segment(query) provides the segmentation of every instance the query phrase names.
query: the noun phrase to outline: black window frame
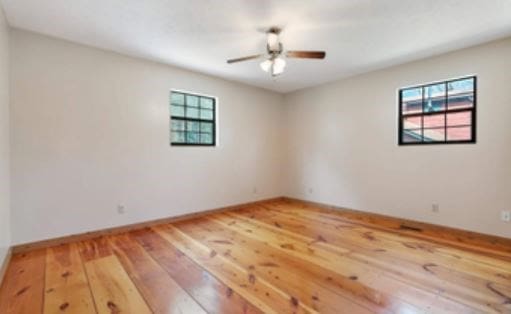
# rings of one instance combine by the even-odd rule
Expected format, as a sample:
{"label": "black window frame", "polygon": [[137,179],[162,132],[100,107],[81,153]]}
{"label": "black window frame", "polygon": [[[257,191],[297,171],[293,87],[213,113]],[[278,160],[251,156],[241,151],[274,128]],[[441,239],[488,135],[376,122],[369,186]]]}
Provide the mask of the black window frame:
{"label": "black window frame", "polygon": [[[476,136],[477,124],[477,75],[471,75],[457,78],[412,86],[399,89],[398,94],[399,103],[398,106],[399,113],[398,114],[398,146],[427,145],[465,144],[475,144],[477,140]],[[449,110],[449,92],[447,86],[449,83],[469,79],[473,79],[473,106],[469,108],[462,108]],[[447,129],[447,113],[456,113],[459,112],[471,112],[471,124],[464,127],[471,126],[471,138],[468,140],[448,140]],[[437,115],[439,114],[443,114],[445,115],[443,128],[445,133],[444,137],[444,141],[424,141],[424,116]],[[425,88],[431,86],[438,85],[440,84],[445,84],[445,109],[431,112],[425,112],[424,108],[425,104]],[[403,91],[411,89],[417,89],[422,88],[422,111],[419,113],[403,114]],[[421,117],[422,122],[421,129],[421,141],[413,142],[407,142],[403,141],[404,129],[404,119],[408,117]]]}
{"label": "black window frame", "polygon": [[[216,147],[216,129],[217,125],[216,121],[217,101],[216,97],[209,96],[193,93],[176,90],[170,90],[169,108],[170,112],[169,111],[170,120],[169,118],[170,140],[170,146],[197,146]],[[186,122],[197,122],[212,123],[212,134],[211,132],[212,139],[212,143],[200,143],[200,134],[205,132],[199,131],[199,143],[195,143],[187,142],[187,133],[188,123]],[[172,116],[172,93],[178,94],[182,94],[184,97],[184,103],[182,106],[184,110],[184,116]],[[185,136],[185,142],[173,142],[172,133],[175,132],[172,128],[172,121],[174,120],[183,121],[185,126],[184,132]],[[212,120],[205,119],[201,119],[200,116],[201,107],[200,103],[202,98],[208,99],[212,100],[212,114],[213,116]],[[186,117],[186,111],[188,107],[195,108],[199,110],[199,118],[194,118]],[[187,96],[194,96],[199,98],[199,107],[193,107],[187,105]]]}

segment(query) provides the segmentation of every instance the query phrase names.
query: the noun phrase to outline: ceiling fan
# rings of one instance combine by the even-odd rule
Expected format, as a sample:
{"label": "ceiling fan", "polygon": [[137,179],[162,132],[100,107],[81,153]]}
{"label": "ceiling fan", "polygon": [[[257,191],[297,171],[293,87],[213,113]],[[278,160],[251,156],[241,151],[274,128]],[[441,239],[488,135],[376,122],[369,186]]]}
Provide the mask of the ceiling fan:
{"label": "ceiling fan", "polygon": [[266,44],[267,53],[226,60],[228,64],[256,59],[264,57],[265,59],[260,65],[261,69],[266,72],[269,72],[274,77],[282,74],[286,65],[285,58],[297,58],[320,59],[324,59],[326,54],[324,51],[284,51],[283,46],[279,39],[279,36],[281,29],[277,27],[272,27],[267,32],[267,46]]}

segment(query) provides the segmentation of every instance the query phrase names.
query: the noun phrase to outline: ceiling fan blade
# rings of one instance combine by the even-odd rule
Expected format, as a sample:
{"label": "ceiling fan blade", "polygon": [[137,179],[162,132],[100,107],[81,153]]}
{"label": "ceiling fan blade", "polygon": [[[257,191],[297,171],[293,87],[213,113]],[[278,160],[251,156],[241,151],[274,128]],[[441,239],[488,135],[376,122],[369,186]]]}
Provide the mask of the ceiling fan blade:
{"label": "ceiling fan blade", "polygon": [[323,51],[287,51],[286,56],[289,58],[305,58],[320,59],[324,59],[326,55],[327,54]]}
{"label": "ceiling fan blade", "polygon": [[228,61],[226,62],[230,64],[233,63],[240,62],[249,60],[261,58],[259,57],[264,56],[261,54],[257,54],[259,55],[253,55],[239,58],[233,59],[226,60]]}

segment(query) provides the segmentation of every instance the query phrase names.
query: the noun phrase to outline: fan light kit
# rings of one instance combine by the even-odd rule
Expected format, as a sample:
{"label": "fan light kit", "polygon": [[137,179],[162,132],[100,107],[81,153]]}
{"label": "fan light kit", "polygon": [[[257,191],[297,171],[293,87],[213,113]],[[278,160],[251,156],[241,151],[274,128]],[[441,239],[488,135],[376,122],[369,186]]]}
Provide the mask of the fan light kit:
{"label": "fan light kit", "polygon": [[276,27],[272,27],[267,32],[267,43],[266,47],[267,53],[227,60],[228,64],[256,59],[265,58],[260,64],[261,69],[275,77],[283,73],[286,65],[286,61],[284,57],[289,58],[301,58],[320,59],[324,59],[326,54],[324,51],[286,51],[284,54],[283,46],[279,39],[279,35],[282,29]]}

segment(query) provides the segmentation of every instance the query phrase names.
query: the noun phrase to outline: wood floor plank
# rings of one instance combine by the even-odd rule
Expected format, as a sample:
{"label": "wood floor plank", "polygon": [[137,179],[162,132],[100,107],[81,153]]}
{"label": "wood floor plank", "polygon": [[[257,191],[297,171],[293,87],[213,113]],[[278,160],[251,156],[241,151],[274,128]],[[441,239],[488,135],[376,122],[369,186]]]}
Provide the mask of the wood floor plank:
{"label": "wood floor plank", "polygon": [[[479,255],[476,261],[463,255],[459,250],[452,250],[446,251],[439,245],[422,241],[418,241],[364,227],[346,222],[340,223],[333,223],[326,221],[316,220],[312,217],[303,217],[295,211],[291,213],[281,212],[268,205],[266,209],[257,208],[247,209],[237,212],[248,217],[260,220],[273,225],[277,224],[283,228],[302,233],[314,238],[324,238],[326,242],[335,244],[339,246],[353,249],[354,246],[367,254],[375,253],[380,258],[390,257],[398,263],[412,262],[420,266],[432,263],[440,267],[454,268],[458,271],[477,276],[483,279],[492,278],[497,282],[504,284],[509,282],[507,278],[511,278],[511,269],[494,265],[482,264]],[[372,237],[379,241],[370,241]],[[359,241],[364,238],[369,241]],[[493,264],[500,264],[494,260]],[[510,264],[504,262],[504,266]]]}
{"label": "wood floor plank", "polygon": [[[310,229],[305,220],[294,224],[295,219],[290,215],[274,214],[268,215],[266,211],[256,210],[240,212],[248,217],[262,221],[272,226],[276,224],[282,229],[308,236],[313,239],[322,238],[322,242],[317,244],[326,246],[335,245],[354,251],[350,256],[359,260],[367,262],[374,266],[415,282],[419,282],[423,285],[429,285],[431,290],[442,288],[442,295],[459,301],[463,300],[469,304],[476,304],[487,303],[487,306],[495,310],[502,310],[506,297],[494,291],[506,291],[509,287],[509,280],[497,276],[505,271],[480,274],[472,267],[469,272],[461,272],[456,268],[449,268],[453,265],[443,265],[438,262],[438,254],[429,250],[425,251],[431,256],[426,259],[415,251],[414,247],[399,246],[403,252],[397,258],[388,255],[392,252],[387,250],[382,251],[377,249],[382,243],[382,238],[376,233],[372,233],[370,239],[364,238],[365,233],[349,241],[346,232],[339,238],[339,229],[328,230],[328,228]],[[422,262],[415,260],[408,260],[417,256],[422,258]],[[368,243],[374,246],[369,249],[365,248]],[[488,278],[494,278],[493,282],[488,282]],[[464,259],[460,257],[457,259],[458,263]],[[383,245],[388,250],[389,245]]]}
{"label": "wood floor plank", "polygon": [[[498,308],[506,305],[509,295],[501,292],[508,290],[511,282],[510,263],[484,255],[471,252],[466,252],[455,248],[438,246],[438,244],[421,241],[415,241],[407,237],[392,235],[373,230],[372,234],[380,241],[366,241],[366,244],[378,245],[385,248],[385,253],[398,254],[398,264],[404,264],[407,260],[423,265],[424,270],[442,280],[442,286],[445,286],[444,282],[452,286],[444,292],[451,293],[453,289],[455,295],[457,289],[463,293],[457,297],[464,299],[471,298],[473,302],[485,304],[491,301],[488,306]],[[360,227],[347,229],[340,225],[323,222],[319,226],[326,238],[336,241],[343,241],[352,237],[351,233]],[[334,237],[325,236],[324,231],[330,229]],[[309,216],[303,220],[317,222]],[[359,247],[365,243],[358,242]],[[291,215],[287,215],[286,219],[290,219]]]}
{"label": "wood floor plank", "polygon": [[[429,264],[421,275],[420,271],[414,273],[416,278],[409,278],[401,274],[405,271],[401,271],[399,265],[387,264],[385,269],[387,275],[389,268],[395,267],[394,271],[389,273],[397,280],[404,281],[409,287],[414,285],[427,291],[442,291],[441,296],[447,299],[458,301],[462,300],[468,305],[477,308],[482,311],[505,311],[507,306],[505,305],[506,297],[498,294],[487,288],[487,282],[479,280],[476,277],[468,278],[462,274],[457,274],[456,278],[457,282],[452,284],[445,280],[435,280],[435,276],[441,275],[442,270],[437,268],[435,264]],[[351,259],[359,261],[369,265],[373,269],[382,269],[382,258],[372,259],[368,256],[364,256],[356,252],[354,252],[349,255]],[[336,250],[323,236],[322,241],[315,242],[312,246],[320,246]],[[375,241],[376,237],[372,234],[371,241]],[[498,290],[502,291],[505,287],[499,286]],[[266,224],[270,228],[274,228],[272,224]],[[278,228],[280,232],[284,232],[283,228]],[[448,276],[452,276],[449,272],[444,274]],[[470,290],[470,285],[476,288]],[[413,271],[413,267],[407,271]],[[499,285],[492,282],[492,285]],[[310,238],[311,241],[316,238]],[[403,266],[407,266],[402,262]],[[344,246],[343,250],[347,249]]]}
{"label": "wood floor plank", "polygon": [[96,238],[78,242],[78,244],[81,256],[85,262],[104,257],[111,256],[113,253],[109,244],[107,238],[102,236]]}
{"label": "wood floor plank", "polygon": [[114,252],[124,267],[130,277],[140,291],[151,308],[156,313],[192,313],[197,314],[206,313],[198,303],[167,274],[135,240],[125,233],[124,235],[113,236],[108,238]]}
{"label": "wood floor plank", "polygon": [[[336,217],[370,227],[406,235],[410,237],[414,237],[456,247],[505,259],[511,262],[511,240],[460,230],[450,230],[446,227],[442,227],[381,215],[350,210],[342,210],[330,209],[291,200],[281,200],[267,204],[273,206],[287,206],[296,210],[302,210],[317,214],[329,214]],[[413,228],[405,228],[410,225]]]}
{"label": "wood floor plank", "polygon": [[298,302],[291,296],[260,278],[254,278],[254,276],[240,267],[220,255],[215,251],[201,244],[172,225],[167,225],[152,228],[164,238],[175,246],[193,260],[228,285],[234,290],[266,313],[317,313],[314,309]]}
{"label": "wood floor plank", "polygon": [[14,255],[0,289],[0,314],[89,313],[279,313],[511,313],[511,241],[482,236],[472,233],[439,228],[383,216],[325,209],[317,206],[283,200],[249,205],[233,210],[138,230]]}
{"label": "wood floor plank", "polygon": [[[442,253],[447,257],[451,257],[455,259],[460,255],[464,256],[467,262],[471,262],[483,266],[497,268],[501,268],[509,265],[511,259],[495,253],[496,248],[491,249],[493,253],[488,254],[480,248],[472,245],[464,244],[464,249],[457,246],[450,246],[442,244],[441,240],[432,242],[421,236],[414,233],[414,237],[409,237],[409,233],[402,234],[408,231],[406,228],[404,231],[377,226],[376,224],[378,220],[374,219],[373,225],[366,223],[359,223],[357,219],[353,221],[335,212],[325,212],[321,211],[304,209],[282,204],[261,206],[274,212],[282,211],[290,215],[302,217],[307,220],[317,223],[334,224],[344,224],[348,223],[352,226],[363,227],[366,231],[377,233],[381,236],[388,239],[397,239],[398,242],[402,240],[404,235],[410,242],[414,242],[428,245],[438,247],[438,254]],[[369,221],[373,220],[365,219]]]}
{"label": "wood floor plank", "polygon": [[0,289],[0,313],[4,314],[28,314],[41,313],[43,309],[43,301],[46,249],[40,249],[13,256],[7,270],[4,280]]}
{"label": "wood floor plank", "polygon": [[[322,247],[324,243],[313,238],[307,238],[302,235],[287,232],[280,228],[252,221],[247,221],[247,218],[235,213],[211,215],[217,221],[256,239],[264,238],[274,247],[293,256],[309,261],[347,277],[356,276],[361,283],[380,291],[391,291],[393,295],[407,301],[412,299],[412,303],[421,304],[421,308],[425,310],[434,303],[440,308],[446,307],[466,312],[474,312],[478,310],[445,298],[438,294],[440,290],[423,290],[424,286],[419,283],[409,280],[404,282],[399,278],[365,262],[352,258],[350,250],[334,247],[332,251]],[[483,307],[481,304],[475,305]]]}
{"label": "wood floor plank", "polygon": [[92,291],[97,310],[99,314],[124,313],[143,314],[152,312],[127,274],[115,255],[109,256],[95,259],[85,262],[85,267]]}
{"label": "wood floor plank", "polygon": [[[278,251],[266,246],[261,242],[245,237],[239,233],[232,232],[207,219],[176,223],[176,227],[217,252],[231,261],[242,267],[256,278],[262,278],[295,298],[297,302],[302,302],[320,313],[337,313],[339,308],[343,308],[348,313],[391,313],[392,306],[388,300],[383,300],[381,293],[377,292],[378,304],[366,302],[369,300],[361,298],[357,299],[356,295],[343,293],[337,289],[327,289],[334,285],[321,285],[321,278],[332,273],[322,268],[318,273],[311,273],[307,271],[315,266],[287,258]],[[368,289],[355,281],[345,277],[344,284],[358,285],[360,291]],[[417,308],[401,304],[393,308],[417,310]],[[373,300],[377,297],[373,294]],[[307,281],[307,285],[302,284]]]}
{"label": "wood floor plank", "polygon": [[132,235],[142,246],[167,272],[180,286],[184,289],[209,313],[224,313],[228,314],[247,313],[261,314],[263,312],[242,297],[230,287],[220,281],[189,258],[174,246],[150,229],[131,232]]}
{"label": "wood floor plank", "polygon": [[[352,226],[346,229],[347,225],[341,225],[324,220],[317,216],[314,225],[323,230],[329,230],[333,232],[338,240],[342,240],[349,236],[352,239],[360,238],[369,232],[377,236],[379,240],[377,244],[386,248],[389,252],[398,253],[403,253],[398,257],[401,259],[423,259],[434,258],[437,263],[440,263],[448,267],[453,267],[476,275],[480,274],[485,278],[492,275],[497,271],[501,273],[502,277],[511,277],[511,270],[508,262],[481,254],[476,254],[453,248],[442,246],[438,244],[425,241],[416,240],[391,233],[358,226]],[[311,221],[312,217],[309,216],[301,217],[295,213],[292,215],[286,215],[285,219],[289,219],[293,216],[304,221]],[[413,254],[409,251],[414,250]],[[342,233],[342,237],[338,236]]]}
{"label": "wood floor plank", "polygon": [[47,249],[46,256],[45,293],[44,300],[44,314],[70,312],[71,313],[83,314],[88,313],[96,313],[94,302],[89,287],[89,285],[78,249],[77,244],[65,244]]}

